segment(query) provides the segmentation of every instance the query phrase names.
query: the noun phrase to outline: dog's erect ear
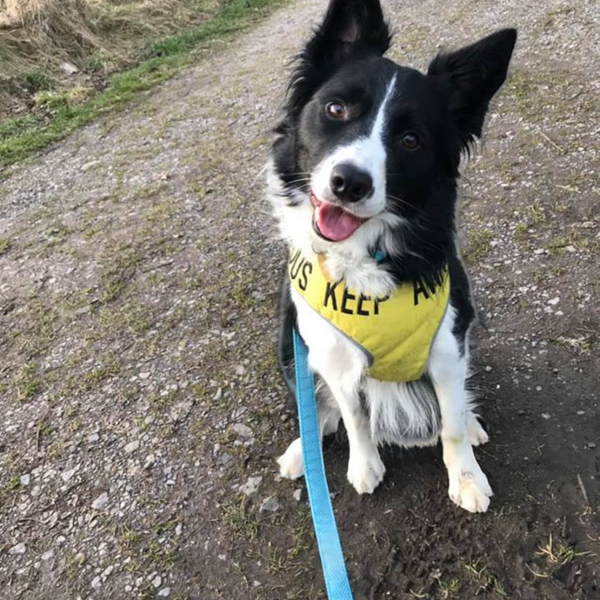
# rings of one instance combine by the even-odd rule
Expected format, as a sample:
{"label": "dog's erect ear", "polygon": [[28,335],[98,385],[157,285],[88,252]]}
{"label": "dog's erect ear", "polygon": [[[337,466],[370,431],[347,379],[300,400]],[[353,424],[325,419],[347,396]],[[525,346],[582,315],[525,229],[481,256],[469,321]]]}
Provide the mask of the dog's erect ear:
{"label": "dog's erect ear", "polygon": [[517,37],[516,29],[503,29],[473,44],[451,53],[442,53],[433,60],[428,69],[428,76],[447,78],[450,88],[450,109],[456,118],[464,146],[468,147],[477,137],[481,137],[485,116],[491,99],[505,81],[509,64]]}
{"label": "dog's erect ear", "polygon": [[331,0],[326,15],[322,24],[315,32],[313,37],[307,45],[303,54],[303,58],[307,58],[315,64],[328,61],[336,61],[348,55],[355,50],[369,51],[381,56],[388,50],[391,40],[390,31],[384,19],[379,0]]}
{"label": "dog's erect ear", "polygon": [[382,56],[391,44],[391,35],[384,18],[379,0],[331,0],[323,22],[315,31],[312,37],[298,57],[298,63],[290,82],[287,104],[288,112],[296,115],[312,95],[345,58],[373,55]]}

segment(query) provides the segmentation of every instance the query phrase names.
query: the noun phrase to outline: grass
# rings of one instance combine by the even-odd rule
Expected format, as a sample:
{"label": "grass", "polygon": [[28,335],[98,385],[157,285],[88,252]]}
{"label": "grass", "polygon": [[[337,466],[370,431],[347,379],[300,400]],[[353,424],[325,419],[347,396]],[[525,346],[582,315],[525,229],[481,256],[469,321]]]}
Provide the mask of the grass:
{"label": "grass", "polygon": [[476,262],[486,257],[490,252],[492,248],[491,242],[493,238],[493,235],[490,231],[481,229],[475,229],[470,233],[469,241],[464,252],[465,259],[469,262]]}
{"label": "grass", "polygon": [[578,557],[586,556],[592,554],[588,551],[584,552],[578,552],[571,546],[562,543],[556,544],[555,543],[551,534],[547,542],[539,547],[539,554],[545,557],[550,564],[562,566],[571,562]]}
{"label": "grass", "polygon": [[148,44],[146,51],[147,60],[138,66],[110,77],[106,89],[90,97],[87,90],[56,92],[49,90],[41,90],[36,98],[49,111],[50,115],[17,117],[6,119],[0,125],[0,167],[5,167],[28,157],[102,115],[123,107],[141,92],[152,88],[167,80],[192,61],[193,51],[201,45],[230,36],[264,15],[282,0],[227,0],[218,10],[214,17],[189,30]]}

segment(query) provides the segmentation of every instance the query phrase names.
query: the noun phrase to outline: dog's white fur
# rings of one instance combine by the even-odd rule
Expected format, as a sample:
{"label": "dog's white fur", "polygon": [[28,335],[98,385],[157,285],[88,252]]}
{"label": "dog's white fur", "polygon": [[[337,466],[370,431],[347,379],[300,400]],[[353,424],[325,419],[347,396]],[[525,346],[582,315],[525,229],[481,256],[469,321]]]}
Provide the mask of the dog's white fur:
{"label": "dog's white fur", "polygon": [[[486,477],[476,461],[472,447],[486,442],[488,438],[473,412],[465,386],[468,368],[468,338],[462,354],[454,334],[455,310],[450,304],[432,345],[427,371],[436,392],[441,416],[441,430],[428,439],[418,435],[430,425],[431,415],[423,413],[423,406],[414,401],[407,384],[376,381],[366,376],[367,362],[365,355],[351,342],[310,308],[292,287],[292,296],[297,312],[299,330],[309,349],[309,365],[328,385],[332,398],[321,398],[319,405],[321,436],[334,432],[341,417],[348,433],[350,452],[347,477],[359,494],[372,493],[384,477],[385,467],[379,455],[378,444],[392,442],[403,446],[434,444],[441,437],[444,461],[449,475],[449,496],[457,504],[470,512],[483,512],[487,510],[492,492]],[[366,295],[382,296],[391,292],[395,284],[391,276],[370,256],[369,249],[378,244],[386,253],[399,255],[403,252],[402,241],[390,235],[388,223],[398,222],[398,218],[385,210],[385,150],[381,137],[385,124],[385,106],[395,84],[392,79],[378,112],[370,136],[344,148],[338,148],[315,168],[310,183],[319,198],[328,198],[329,178],[332,168],[342,160],[350,159],[371,173],[375,189],[373,197],[357,203],[356,214],[374,214],[348,240],[332,243],[317,237],[312,225],[312,209],[309,197],[301,192],[294,192],[293,205],[283,202],[284,188],[272,165],[268,166],[268,188],[282,236],[291,248],[300,249],[307,257],[315,259],[317,253],[326,255],[326,268],[334,279],[343,279],[350,288]],[[283,477],[296,478],[303,474],[301,443],[298,438],[278,460]],[[389,435],[398,431],[398,405],[403,409],[403,425],[410,434],[405,438]],[[363,391],[371,417],[364,415],[358,389]]]}

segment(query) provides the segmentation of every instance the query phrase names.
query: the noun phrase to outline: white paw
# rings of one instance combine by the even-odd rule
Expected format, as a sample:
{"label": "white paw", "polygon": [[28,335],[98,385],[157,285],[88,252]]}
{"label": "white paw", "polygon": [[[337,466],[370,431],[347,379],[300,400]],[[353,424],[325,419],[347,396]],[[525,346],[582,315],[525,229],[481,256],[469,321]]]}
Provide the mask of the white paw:
{"label": "white paw", "polygon": [[477,418],[474,414],[470,413],[468,419],[467,425],[471,446],[479,446],[485,444],[489,441],[489,437],[487,433],[482,426]]}
{"label": "white paw", "polygon": [[300,438],[298,438],[293,442],[292,442],[284,454],[277,459],[277,461],[280,467],[280,475],[285,478],[296,479],[304,475],[304,467],[303,462],[302,447]]}
{"label": "white paw", "polygon": [[492,490],[485,475],[476,463],[471,470],[465,470],[449,473],[449,496],[453,502],[462,508],[472,513],[481,512],[486,512],[490,502],[490,498],[493,494]]}
{"label": "white paw", "polygon": [[347,474],[348,480],[354,487],[359,494],[367,493],[372,494],[376,487],[380,484],[384,477],[385,473],[385,467],[376,449],[366,452],[351,453]]}

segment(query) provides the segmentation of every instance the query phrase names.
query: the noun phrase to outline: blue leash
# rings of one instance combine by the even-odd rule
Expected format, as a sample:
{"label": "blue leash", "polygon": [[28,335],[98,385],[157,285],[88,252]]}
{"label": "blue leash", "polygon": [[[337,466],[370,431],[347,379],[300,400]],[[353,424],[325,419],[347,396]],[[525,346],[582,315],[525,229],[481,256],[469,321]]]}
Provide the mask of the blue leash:
{"label": "blue leash", "polygon": [[313,376],[308,367],[308,348],[294,327],[293,334],[293,341],[295,361],[295,370],[300,431],[303,454],[305,475],[314,528],[316,535],[327,592],[329,600],[352,600],[353,596],[346,568],[345,561],[332,506],[324,467]]}

